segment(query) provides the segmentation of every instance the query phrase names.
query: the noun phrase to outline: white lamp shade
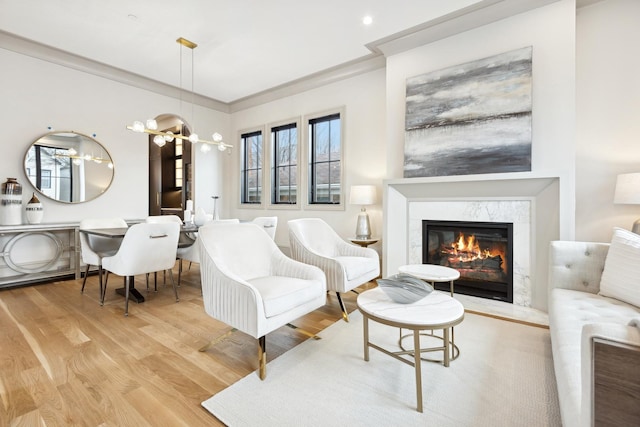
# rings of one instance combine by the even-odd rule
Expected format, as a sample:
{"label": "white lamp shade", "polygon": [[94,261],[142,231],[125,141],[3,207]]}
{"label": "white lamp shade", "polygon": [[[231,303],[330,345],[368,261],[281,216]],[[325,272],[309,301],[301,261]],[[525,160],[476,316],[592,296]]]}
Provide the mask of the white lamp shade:
{"label": "white lamp shade", "polygon": [[628,174],[621,174],[617,176],[616,188],[615,189],[614,203],[619,204],[640,204],[640,173],[630,173]]}
{"label": "white lamp shade", "polygon": [[376,195],[377,197],[376,187],[373,185],[355,185],[351,186],[349,203],[356,205],[371,205],[376,203]]}

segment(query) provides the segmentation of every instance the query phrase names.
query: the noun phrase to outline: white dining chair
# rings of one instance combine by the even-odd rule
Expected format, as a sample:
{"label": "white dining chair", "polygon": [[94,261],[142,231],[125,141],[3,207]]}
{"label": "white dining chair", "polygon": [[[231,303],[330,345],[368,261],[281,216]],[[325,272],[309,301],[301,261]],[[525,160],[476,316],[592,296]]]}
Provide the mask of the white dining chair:
{"label": "white dining chair", "polygon": [[380,263],[378,254],[374,249],[357,246],[343,240],[324,220],[317,218],[302,218],[288,221],[290,246],[292,258],[305,263],[319,267],[326,274],[328,290],[335,292],[345,321],[349,322],[348,313],[340,294],[349,291],[378,277],[380,273]]}
{"label": "white dining chair", "polygon": [[[142,223],[133,225],[128,229],[116,254],[112,256],[102,258],[103,269],[126,278],[125,283],[125,316],[128,316],[129,291],[134,285],[134,276],[159,271],[169,270],[175,296],[176,302],[180,301],[173,277],[172,268],[175,264],[178,241],[180,230],[180,224],[173,222],[165,222],[163,223]],[[103,302],[106,292],[106,283],[102,295]]]}
{"label": "white dining chair", "polygon": [[[86,265],[81,291],[83,294],[89,272],[91,266],[97,266],[99,279],[100,302],[102,303],[103,285],[102,258],[108,256],[114,255],[117,251],[121,243],[121,239],[112,238],[93,235],[87,235],[81,232],[79,236],[82,262]],[[93,229],[116,228],[125,228],[129,226],[123,218],[96,218],[94,219],[84,219],[79,222],[79,230]]]}
{"label": "white dining chair", "polygon": [[[198,243],[198,232],[195,233],[195,240],[194,244],[184,247],[178,247],[177,255],[179,264],[178,279],[178,286],[180,286],[183,269],[183,261],[189,261],[189,269],[192,263],[200,264],[200,246]],[[204,225],[211,224],[236,224],[240,222],[239,219],[221,219],[209,221]]]}
{"label": "white dining chair", "polygon": [[[180,253],[181,250],[187,250],[194,247],[195,239],[190,233],[180,233],[178,244],[178,248],[176,254],[176,258],[179,262],[178,286],[180,286],[180,281],[182,265],[180,261],[181,260]],[[182,219],[176,215],[158,215],[156,216],[148,216],[144,221],[148,223],[165,223],[170,222],[178,223],[182,225],[183,223]],[[154,272],[154,288],[157,292],[157,272]],[[163,279],[166,284],[166,272],[163,272],[164,277]],[[148,274],[147,276],[147,287],[148,285]]]}
{"label": "white dining chair", "polygon": [[294,261],[283,254],[272,239],[257,225],[248,223],[234,224],[211,224],[200,227],[199,242],[201,250],[201,274],[204,308],[208,315],[257,339],[259,344],[259,377],[264,380],[266,374],[266,334],[324,305],[326,298],[326,280],[322,271],[316,267]]}
{"label": "white dining chair", "polygon": [[252,224],[253,223],[262,227],[265,232],[273,239],[275,239],[275,235],[278,221],[278,216],[262,217],[257,217],[252,220]]}

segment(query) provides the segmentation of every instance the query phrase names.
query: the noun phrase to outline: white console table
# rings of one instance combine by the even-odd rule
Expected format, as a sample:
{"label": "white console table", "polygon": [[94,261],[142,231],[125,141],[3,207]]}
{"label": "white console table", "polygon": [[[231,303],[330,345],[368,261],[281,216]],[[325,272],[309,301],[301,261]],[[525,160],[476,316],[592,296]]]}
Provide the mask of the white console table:
{"label": "white console table", "polygon": [[68,276],[80,277],[78,223],[51,223],[44,224],[5,226],[0,226],[0,288],[8,287],[53,279],[57,277]]}

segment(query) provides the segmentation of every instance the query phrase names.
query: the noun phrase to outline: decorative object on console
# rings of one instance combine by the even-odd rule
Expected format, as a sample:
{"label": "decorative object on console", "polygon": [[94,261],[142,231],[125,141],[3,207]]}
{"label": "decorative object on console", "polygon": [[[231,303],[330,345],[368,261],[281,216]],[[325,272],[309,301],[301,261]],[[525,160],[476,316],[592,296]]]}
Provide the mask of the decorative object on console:
{"label": "decorative object on console", "polygon": [[29,224],[38,224],[42,221],[44,212],[43,211],[43,206],[37,196],[33,193],[32,197],[26,205],[25,207],[26,215],[27,220]]}
{"label": "decorative object on console", "polygon": [[198,209],[197,207],[195,214],[193,218],[194,222],[195,225],[200,226],[204,225],[208,220],[208,216],[203,208],[199,207]]}
{"label": "decorative object on console", "polygon": [[18,225],[22,223],[22,186],[18,182],[16,178],[7,178],[6,182],[2,183],[1,189],[0,210],[0,225]]}
{"label": "decorative object on console", "polygon": [[433,291],[433,287],[424,281],[409,275],[400,273],[392,276],[386,279],[377,279],[376,281],[381,289],[396,303],[405,304],[413,303],[427,296]]}
{"label": "decorative object on console", "polygon": [[213,214],[213,220],[215,221],[219,220],[219,216],[217,208],[217,201],[219,198],[219,196],[212,196],[212,199],[214,199],[213,211],[212,216]]}
{"label": "decorative object on console", "polygon": [[371,205],[376,203],[376,187],[373,185],[352,185],[350,191],[350,204],[358,205],[362,206],[361,211],[358,216],[356,228],[356,238],[360,240],[366,240],[371,239],[371,229],[368,215],[365,208],[366,205]]}
{"label": "decorative object on console", "polygon": [[183,218],[185,223],[189,223],[193,222],[193,201],[191,200],[186,200],[186,209],[184,210],[184,214]]}
{"label": "decorative object on console", "polygon": [[[217,145],[220,151],[224,151],[228,148],[232,148],[232,146],[224,142],[222,136],[217,132],[212,135],[212,141],[208,140],[200,139],[197,133],[193,132],[188,136],[176,134],[170,131],[164,132],[158,130],[158,125],[155,119],[149,119],[144,123],[140,121],[136,121],[126,128],[135,132],[144,133],[155,135],[153,140],[157,145],[161,147],[177,138],[189,141],[194,144],[199,142],[205,144]],[[175,41],[181,45],[180,66],[180,86],[182,85],[182,49],[185,47],[191,50],[191,94],[193,100],[194,92],[193,88],[194,64],[194,56],[193,51],[197,46],[197,44],[181,37]],[[201,150],[204,152],[209,151],[207,145],[202,145]],[[181,86],[180,89],[180,100],[182,105],[182,94],[183,90]],[[191,106],[193,120],[193,101],[192,99]]]}
{"label": "decorative object on console", "polygon": [[406,83],[406,102],[404,178],[531,171],[532,61],[532,47],[527,47],[490,57],[409,78]]}
{"label": "decorative object on console", "polygon": [[[615,187],[614,203],[619,204],[640,204],[640,173],[629,173],[627,174],[621,174],[617,176],[616,189]],[[631,231],[637,234],[640,234],[640,218],[634,222]]]}

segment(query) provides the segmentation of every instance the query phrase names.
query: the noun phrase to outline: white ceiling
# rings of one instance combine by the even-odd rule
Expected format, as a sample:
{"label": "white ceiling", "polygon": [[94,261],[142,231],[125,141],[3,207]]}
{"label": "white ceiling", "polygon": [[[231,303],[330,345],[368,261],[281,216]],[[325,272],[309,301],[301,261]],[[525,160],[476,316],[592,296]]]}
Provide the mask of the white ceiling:
{"label": "white ceiling", "polygon": [[[50,0],[0,0],[0,30],[95,61],[171,85],[191,89],[191,52],[175,42],[180,36],[199,44],[193,52],[194,70],[193,88],[195,93],[227,103],[250,96],[330,68],[372,55],[368,47],[413,27],[436,21],[441,21],[465,8],[478,8],[484,4],[495,4],[504,0],[325,0],[312,2],[307,0]],[[372,16],[374,23],[366,27],[361,21],[366,14]]]}

